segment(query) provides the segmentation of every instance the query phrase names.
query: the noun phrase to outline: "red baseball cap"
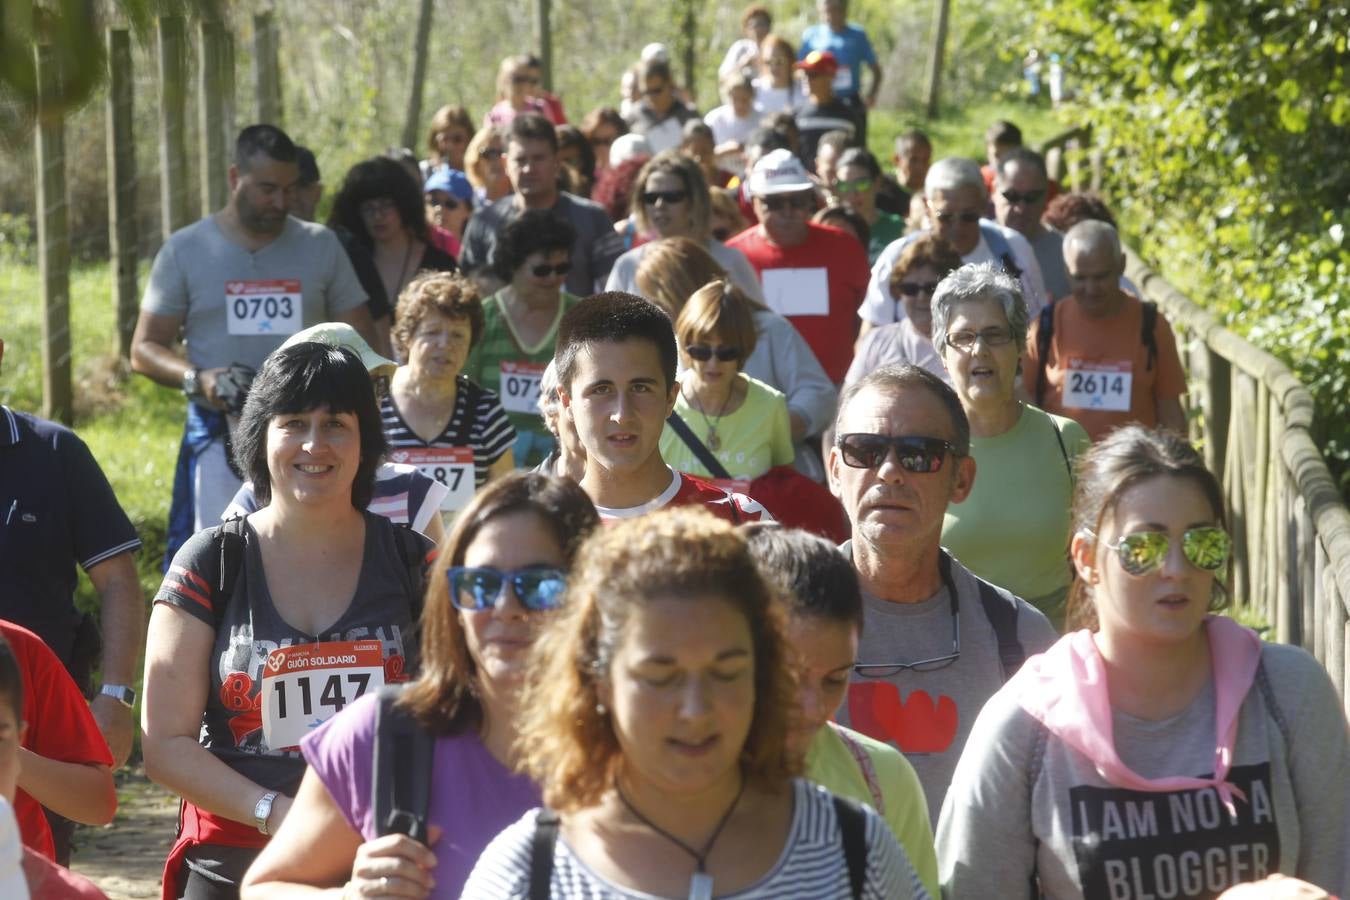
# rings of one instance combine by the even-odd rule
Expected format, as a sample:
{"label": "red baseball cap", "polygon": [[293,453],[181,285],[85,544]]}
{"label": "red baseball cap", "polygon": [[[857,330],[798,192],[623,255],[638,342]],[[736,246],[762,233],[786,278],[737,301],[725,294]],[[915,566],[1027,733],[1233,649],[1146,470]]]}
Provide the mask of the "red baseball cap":
{"label": "red baseball cap", "polygon": [[839,67],[836,57],[830,50],[813,50],[805,58],[795,63],[794,68],[812,74],[831,75],[835,73]]}

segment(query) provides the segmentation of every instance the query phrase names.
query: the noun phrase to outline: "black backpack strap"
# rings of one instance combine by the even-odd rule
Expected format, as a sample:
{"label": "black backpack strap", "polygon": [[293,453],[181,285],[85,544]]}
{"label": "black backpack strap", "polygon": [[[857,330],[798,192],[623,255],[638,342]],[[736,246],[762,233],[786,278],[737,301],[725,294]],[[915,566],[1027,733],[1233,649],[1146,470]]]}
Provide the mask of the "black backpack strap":
{"label": "black backpack strap", "polygon": [[218,553],[218,566],[215,583],[215,590],[212,600],[212,612],[215,629],[218,631],[223,621],[226,608],[230,600],[242,566],[245,549],[244,529],[246,520],[242,517],[236,517],[228,520],[217,527],[216,538]]}
{"label": "black backpack strap", "polygon": [[395,543],[401,562],[408,576],[408,582],[411,589],[411,610],[414,623],[420,622],[420,615],[423,607],[428,571],[435,552],[434,548],[428,549],[428,540],[412,528],[410,524],[393,524]]}
{"label": "black backpack strap", "polygon": [[405,834],[425,844],[427,840],[427,817],[431,786],[435,738],[422,727],[408,708],[397,702],[401,692],[399,686],[389,685],[379,690],[372,772],[371,798],[375,823],[379,836],[395,833]]}
{"label": "black backpack strap", "polygon": [[1026,655],[1017,634],[1019,607],[1016,599],[1000,592],[991,584],[970,573],[976,584],[979,597],[983,610],[995,633],[1000,661],[1005,682],[1017,672],[1025,661]]}
{"label": "black backpack strap", "polygon": [[1074,479],[1072,464],[1067,453],[1067,449],[1063,440],[1060,426],[1054,418],[1050,418],[1050,423],[1058,444],[1064,464],[1070,480],[1070,491],[1072,494]]}
{"label": "black backpack strap", "polygon": [[862,900],[866,878],[868,849],[866,835],[866,818],[862,807],[852,800],[838,795],[832,795],[850,886],[850,894],[853,900]]}
{"label": "black backpack strap", "polygon": [[531,849],[528,900],[550,900],[550,885],[554,862],[555,848],[561,819],[554,810],[543,808],[538,814]]}
{"label": "black backpack strap", "polygon": [[1158,311],[1156,303],[1149,301],[1142,301],[1141,331],[1141,341],[1146,350],[1146,370],[1152,370],[1157,358],[1157,347],[1155,332]]}
{"label": "black backpack strap", "polygon": [[712,477],[720,479],[730,479],[731,475],[677,413],[672,412],[666,422],[696,456],[704,467],[711,473]]}
{"label": "black backpack strap", "polygon": [[1043,407],[1045,394],[1048,386],[1047,373],[1048,357],[1053,336],[1054,321],[1053,302],[1040,309],[1036,343],[1038,368],[1035,391],[1035,406]]}
{"label": "black backpack strap", "polygon": [[1007,252],[1002,255],[1001,260],[1002,266],[1006,274],[1015,279],[1020,279],[1024,272],[1016,263],[1011,252]]}

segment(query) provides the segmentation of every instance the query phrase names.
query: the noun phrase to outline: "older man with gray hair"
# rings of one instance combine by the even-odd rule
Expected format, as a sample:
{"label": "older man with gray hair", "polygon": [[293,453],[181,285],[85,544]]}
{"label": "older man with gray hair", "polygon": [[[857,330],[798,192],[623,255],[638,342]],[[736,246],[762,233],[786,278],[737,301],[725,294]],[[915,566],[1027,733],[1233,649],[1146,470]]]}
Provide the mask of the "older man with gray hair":
{"label": "older man with gray hair", "polygon": [[940,546],[943,522],[948,505],[964,502],[974,483],[977,466],[970,454],[970,425],[957,395],[936,375],[915,366],[895,365],[879,368],[843,390],[828,462],[830,487],[846,508],[852,538],[842,547],[856,567],[863,593],[865,626],[840,722],[903,751],[923,783],[931,818],[935,822],[957,761],[978,711],[1027,657],[1046,649],[1056,637],[1047,619],[1028,603],[974,575]]}
{"label": "older man with gray hair", "polygon": [[1119,287],[1125,259],[1116,229],[1104,222],[1086,219],[1069,230],[1064,239],[1064,254],[1072,295],[1039,313],[1028,339],[1028,359],[1022,375],[1027,392],[1044,411],[1075,418],[1095,442],[1120,425],[1135,422],[1151,427],[1161,426],[1185,434],[1186,420],[1180,399],[1187,387],[1171,325],[1153,303],[1143,301]]}
{"label": "older man with gray hair", "polygon": [[983,217],[989,203],[989,196],[978,164],[970,159],[950,157],[937,162],[929,169],[924,186],[924,200],[927,213],[928,229],[901,238],[887,247],[873,265],[868,290],[857,314],[862,319],[861,334],[873,327],[898,321],[905,316],[904,307],[889,289],[890,271],[906,246],[920,234],[932,232],[950,242],[961,255],[964,263],[996,262],[1021,282],[1024,298],[1031,315],[1036,315],[1047,300],[1042,274],[1031,245],[1020,233]]}

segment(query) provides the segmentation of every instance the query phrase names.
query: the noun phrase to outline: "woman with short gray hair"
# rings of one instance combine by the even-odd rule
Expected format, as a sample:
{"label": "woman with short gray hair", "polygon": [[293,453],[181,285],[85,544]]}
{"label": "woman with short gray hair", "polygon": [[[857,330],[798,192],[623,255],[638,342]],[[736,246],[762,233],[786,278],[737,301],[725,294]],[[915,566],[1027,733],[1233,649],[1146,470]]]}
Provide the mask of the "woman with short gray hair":
{"label": "woman with short gray hair", "polygon": [[931,337],[971,424],[971,450],[979,475],[967,500],[948,508],[941,543],[976,574],[1025,598],[1063,629],[1065,600],[1072,573],[1067,559],[1074,462],[1090,445],[1086,432],[1073,420],[1049,414],[1018,399],[1017,391],[1028,326],[1028,315],[1019,282],[991,263],[964,265],[941,281],[931,301]]}

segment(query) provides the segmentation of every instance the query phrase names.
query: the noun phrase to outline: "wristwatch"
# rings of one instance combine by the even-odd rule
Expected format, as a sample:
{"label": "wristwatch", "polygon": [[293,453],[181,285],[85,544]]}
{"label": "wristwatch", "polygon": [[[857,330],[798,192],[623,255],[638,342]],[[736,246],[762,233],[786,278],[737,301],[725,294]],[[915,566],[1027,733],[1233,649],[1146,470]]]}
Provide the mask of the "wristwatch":
{"label": "wristwatch", "polygon": [[113,684],[104,684],[99,691],[100,695],[113,697],[123,705],[129,709],[133,707],[136,699],[136,691],[127,685]]}
{"label": "wristwatch", "polygon": [[274,791],[269,791],[262,796],[256,804],[253,812],[257,829],[262,835],[269,835],[268,826],[268,819],[271,813],[274,801],[279,794]]}
{"label": "wristwatch", "polygon": [[202,387],[200,381],[200,369],[190,367],[184,371],[182,379],[182,392],[187,398],[192,399],[202,396]]}

